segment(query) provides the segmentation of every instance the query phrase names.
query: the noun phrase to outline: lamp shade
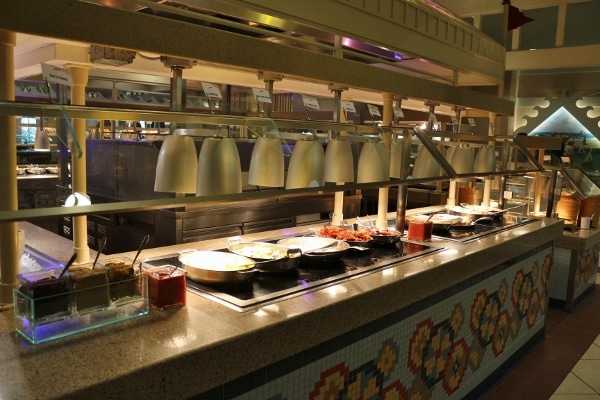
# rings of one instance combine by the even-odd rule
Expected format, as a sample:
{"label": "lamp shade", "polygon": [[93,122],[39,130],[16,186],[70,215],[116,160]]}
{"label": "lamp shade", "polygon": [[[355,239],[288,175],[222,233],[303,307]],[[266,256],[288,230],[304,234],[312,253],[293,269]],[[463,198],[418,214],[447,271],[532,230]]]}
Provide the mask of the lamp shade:
{"label": "lamp shade", "polygon": [[240,158],[238,150],[234,139],[230,138],[208,138],[203,141],[198,160],[198,166],[196,192],[196,196],[202,196],[226,194],[238,193],[242,193],[242,178]]}
{"label": "lamp shade", "polygon": [[446,151],[445,156],[446,162],[447,160],[449,164],[450,162],[451,164],[452,158],[457,147],[458,146],[448,146],[448,148]]}
{"label": "lamp shade", "polygon": [[77,192],[74,192],[68,196],[65,200],[64,206],[66,207],[83,206],[87,206],[91,205],[91,200],[89,196],[85,194]]}
{"label": "lamp shade", "polygon": [[[482,174],[491,173],[496,172],[496,155],[495,150],[492,146],[487,146],[479,149],[475,158],[474,167],[474,172]],[[489,177],[486,177],[486,179],[493,179],[493,175]]]}
{"label": "lamp shade", "polygon": [[415,179],[433,177],[440,177],[441,168],[431,153],[427,150],[425,146],[422,146],[419,151],[416,157],[413,170],[412,177]]}
{"label": "lamp shade", "polygon": [[197,159],[196,150],[193,138],[188,136],[174,135],[168,135],[163,142],[158,157],[155,180],[154,190],[158,192],[196,193],[197,163]]}
{"label": "lamp shade", "polygon": [[279,138],[259,137],[256,142],[253,149],[250,162],[248,183],[251,185],[270,187],[284,187],[284,155]]}
{"label": "lamp shade", "polygon": [[[470,174],[474,173],[474,157],[472,149],[468,146],[462,146],[455,147],[454,153],[452,154],[452,158],[450,162],[451,165],[457,174]],[[472,178],[459,178],[455,180],[458,182],[467,182]]]}
{"label": "lamp shade", "polygon": [[287,176],[286,185],[286,189],[313,187],[324,186],[324,172],[325,156],[321,142],[298,140],[295,144],[290,160]]}
{"label": "lamp shade", "polygon": [[46,129],[41,129],[37,131],[34,144],[34,149],[37,150],[49,150],[50,148],[50,140],[48,134],[45,130]]}
{"label": "lamp shade", "polygon": [[326,182],[354,182],[354,164],[351,146],[348,141],[340,140],[335,140],[328,143],[325,153],[325,171],[324,178]]}
{"label": "lamp shade", "polygon": [[387,150],[384,143],[377,143],[367,142],[363,144],[360,154],[358,164],[357,179],[357,183],[362,183],[386,181],[390,179],[390,169]]}
{"label": "lamp shade", "polygon": [[403,139],[396,139],[391,142],[390,169],[390,177],[397,178],[401,178],[402,156]]}

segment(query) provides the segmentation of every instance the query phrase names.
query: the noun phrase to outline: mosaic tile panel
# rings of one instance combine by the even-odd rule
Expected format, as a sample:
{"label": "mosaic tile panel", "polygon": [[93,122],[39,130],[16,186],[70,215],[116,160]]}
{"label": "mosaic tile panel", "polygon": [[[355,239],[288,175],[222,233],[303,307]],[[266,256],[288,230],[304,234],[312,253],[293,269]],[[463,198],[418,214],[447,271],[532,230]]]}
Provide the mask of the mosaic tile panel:
{"label": "mosaic tile panel", "polygon": [[225,398],[241,400],[292,400],[296,399],[323,400],[411,399],[415,400],[458,399],[463,398],[544,328],[552,260],[552,246],[537,249],[519,260],[493,268],[493,274],[485,273],[459,286],[459,290],[447,290],[440,295],[431,296],[437,300],[414,312],[414,306],[401,310],[375,323],[376,329],[372,329],[371,324],[351,333],[352,340],[343,337],[333,341],[331,352],[321,351],[321,356],[304,363],[302,367],[280,374],[268,372],[283,367],[284,361],[259,372],[273,377],[268,382],[237,396],[227,396],[228,388],[236,387],[242,380],[237,380],[224,386]]}
{"label": "mosaic tile panel", "polygon": [[575,279],[574,298],[578,298],[586,289],[595,284],[598,269],[597,268],[599,259],[600,243],[599,243],[584,251],[577,251],[577,266],[575,270]]}

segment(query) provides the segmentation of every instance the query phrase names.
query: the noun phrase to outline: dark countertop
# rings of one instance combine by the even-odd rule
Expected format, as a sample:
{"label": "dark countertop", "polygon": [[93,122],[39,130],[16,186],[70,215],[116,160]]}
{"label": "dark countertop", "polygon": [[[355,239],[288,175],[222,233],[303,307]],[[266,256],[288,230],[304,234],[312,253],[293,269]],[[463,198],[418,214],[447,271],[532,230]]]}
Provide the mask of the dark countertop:
{"label": "dark countertop", "polygon": [[[159,311],[152,309],[147,316],[35,346],[27,344],[14,330],[12,312],[0,312],[0,399],[43,399],[73,396],[91,398],[186,398],[194,395],[317,345],[465,280],[494,266],[540,246],[562,235],[562,224],[559,220],[543,218],[534,222],[465,244],[435,239],[431,245],[444,246],[446,250],[415,259],[338,284],[334,290],[321,290],[285,300],[251,311],[241,313],[189,292],[186,306]],[[37,236],[34,229],[23,224],[26,234],[38,249],[57,259],[66,260],[71,254],[72,242],[51,234]],[[186,249],[219,249],[227,246],[227,238],[145,250],[141,257],[150,258]],[[306,232],[309,227],[298,227],[242,236],[245,242]],[[134,252],[122,255],[134,256]]]}

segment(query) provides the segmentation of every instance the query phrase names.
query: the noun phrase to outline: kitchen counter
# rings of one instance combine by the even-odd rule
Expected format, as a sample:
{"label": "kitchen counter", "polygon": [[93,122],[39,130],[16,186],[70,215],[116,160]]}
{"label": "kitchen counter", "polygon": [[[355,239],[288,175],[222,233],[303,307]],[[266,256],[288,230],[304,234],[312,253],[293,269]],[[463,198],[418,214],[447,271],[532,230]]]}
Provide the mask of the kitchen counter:
{"label": "kitchen counter", "polygon": [[600,250],[600,228],[596,227],[591,229],[565,230],[562,235],[555,240],[554,258],[550,291],[550,304],[556,307],[560,307],[570,311],[577,307],[594,289],[599,266]]}
{"label": "kitchen counter", "polygon": [[565,229],[562,235],[554,241],[557,247],[574,250],[585,250],[600,242],[600,227],[596,227],[591,229],[582,229],[578,228],[574,231],[572,231]]}
{"label": "kitchen counter", "polygon": [[[275,370],[282,380],[302,368],[298,356],[306,363],[332,351],[332,344],[339,351],[342,338],[346,345],[359,342],[378,326],[427,310],[446,297],[453,301],[465,288],[473,286],[479,299],[481,291],[475,286],[515,265],[518,276],[523,276],[523,265],[533,264],[536,280],[540,270],[535,267],[552,246],[552,241],[563,234],[563,226],[560,220],[542,218],[534,222],[466,243],[434,239],[428,244],[445,247],[443,251],[415,259],[326,288],[250,311],[241,313],[189,292],[186,306],[159,311],[152,309],[147,316],[35,346],[27,343],[14,331],[11,311],[0,312],[0,395],[1,399],[76,398],[96,399],[117,398],[187,398],[204,393],[204,398],[231,398],[233,391],[250,390],[273,381],[271,375]],[[71,254],[71,243],[57,236],[37,236],[25,224],[26,241],[55,259],[66,260]],[[151,258],[187,249],[218,249],[228,246],[225,238],[145,250],[140,257]],[[524,335],[515,334],[513,354],[543,333],[544,321],[542,314]],[[307,226],[243,235],[245,242],[308,232]],[[465,380],[465,384],[453,394],[468,393],[477,382]],[[462,306],[464,320],[469,319],[470,306],[465,299]],[[450,390],[438,380],[429,382],[438,390]],[[319,373],[308,378],[308,386],[319,381]],[[505,299],[504,284],[500,283],[499,296]],[[400,359],[398,370],[404,370],[406,363]],[[406,385],[410,384],[409,378],[399,378]],[[506,363],[500,356],[492,362]],[[331,371],[326,364],[319,371]],[[449,326],[456,327],[452,318]],[[122,255],[133,257],[134,252]],[[526,271],[525,277],[534,275]]]}

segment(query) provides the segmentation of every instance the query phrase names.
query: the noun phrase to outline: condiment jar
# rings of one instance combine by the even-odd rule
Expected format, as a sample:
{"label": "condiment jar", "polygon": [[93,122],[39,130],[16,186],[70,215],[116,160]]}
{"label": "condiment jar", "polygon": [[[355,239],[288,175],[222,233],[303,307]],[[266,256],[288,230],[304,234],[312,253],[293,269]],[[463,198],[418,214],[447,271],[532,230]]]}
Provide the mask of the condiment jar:
{"label": "condiment jar", "polygon": [[182,306],[186,304],[186,270],[170,265],[163,266],[144,270],[144,274],[147,276],[148,284],[148,297],[150,305],[155,308],[161,310],[170,306]]}

